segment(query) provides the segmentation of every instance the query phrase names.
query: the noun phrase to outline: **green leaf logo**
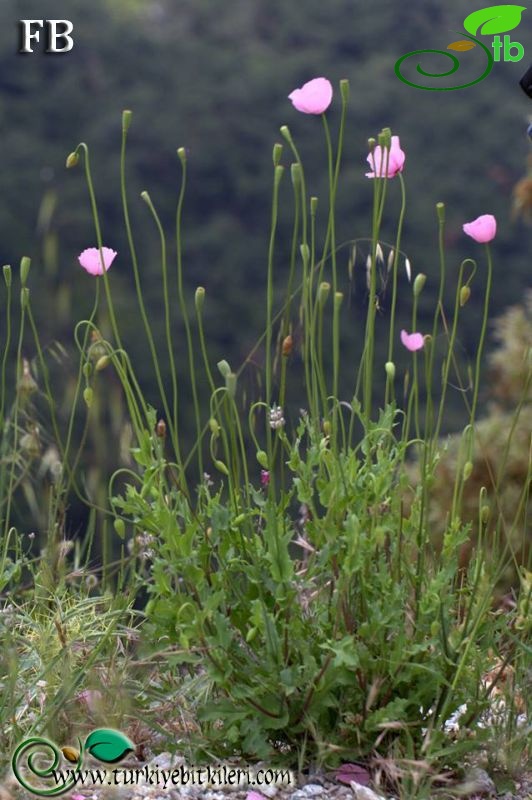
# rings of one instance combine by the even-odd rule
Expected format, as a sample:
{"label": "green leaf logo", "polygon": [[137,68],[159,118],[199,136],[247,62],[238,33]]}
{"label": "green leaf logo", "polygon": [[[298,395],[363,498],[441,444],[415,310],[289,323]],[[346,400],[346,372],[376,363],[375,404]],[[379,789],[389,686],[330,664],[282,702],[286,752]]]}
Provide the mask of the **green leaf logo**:
{"label": "green leaf logo", "polygon": [[114,763],[119,761],[129,752],[134,750],[135,746],[128,737],[118,731],[110,729],[97,729],[90,734],[85,741],[84,750],[88,752],[98,760],[105,763]]}
{"label": "green leaf logo", "polygon": [[499,5],[480,9],[467,16],[463,23],[466,31],[473,35],[481,34],[486,35],[492,35],[511,31],[520,24],[522,12],[527,8],[516,5]]}

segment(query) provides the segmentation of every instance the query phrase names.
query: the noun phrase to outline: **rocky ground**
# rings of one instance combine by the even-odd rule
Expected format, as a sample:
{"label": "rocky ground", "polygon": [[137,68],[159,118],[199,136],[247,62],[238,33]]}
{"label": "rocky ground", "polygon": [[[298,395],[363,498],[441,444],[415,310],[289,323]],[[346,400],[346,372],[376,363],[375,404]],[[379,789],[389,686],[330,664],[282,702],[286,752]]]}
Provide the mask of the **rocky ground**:
{"label": "rocky ground", "polygon": [[[166,752],[154,757],[139,770],[138,764],[119,764],[139,773],[136,785],[121,785],[102,788],[77,788],[62,796],[69,800],[226,800],[298,800],[318,800],[323,797],[329,800],[398,800],[396,795],[384,794],[354,781],[348,784],[340,783],[332,774],[320,773],[299,779],[292,772],[289,785],[247,785],[218,787],[215,780],[209,785],[172,786],[170,780],[164,789],[163,782],[164,771],[178,770],[181,765],[186,766],[183,758],[172,756]],[[433,795],[434,800],[453,800],[461,798],[472,800],[532,800],[532,772],[512,781],[513,787],[498,793],[494,782],[485,770],[477,768],[470,771],[460,790],[439,791]],[[28,800],[37,797],[22,790],[13,778],[6,778],[0,788],[0,800]],[[236,768],[234,764],[226,764],[228,770]],[[158,777],[160,785],[153,785]],[[400,800],[409,800],[403,796]]]}

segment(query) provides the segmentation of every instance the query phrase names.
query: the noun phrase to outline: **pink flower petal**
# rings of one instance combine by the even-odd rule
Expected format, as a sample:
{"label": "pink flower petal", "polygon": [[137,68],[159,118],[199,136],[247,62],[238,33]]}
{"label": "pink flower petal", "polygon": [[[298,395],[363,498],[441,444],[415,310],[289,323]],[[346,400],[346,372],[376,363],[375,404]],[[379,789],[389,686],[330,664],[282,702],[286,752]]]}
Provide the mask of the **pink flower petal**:
{"label": "pink flower petal", "polygon": [[246,800],[267,800],[267,798],[263,795],[259,793],[254,791],[249,791],[246,796]]}
{"label": "pink flower petal", "polygon": [[[90,275],[103,275],[102,261],[99,249],[95,247],[84,249],[78,258],[80,264]],[[115,251],[107,247],[102,247],[102,252],[105,269],[106,272],[109,269],[117,254]]]}
{"label": "pink flower petal", "polygon": [[422,349],[424,345],[424,338],[422,334],[418,332],[416,332],[409,334],[404,330],[401,330],[401,342],[409,351],[413,352]]}
{"label": "pink flower petal", "polygon": [[323,77],[312,79],[300,88],[296,89],[288,96],[297,110],[303,113],[310,114],[320,114],[326,111],[332,101],[333,91],[330,81]]}
{"label": "pink flower petal", "polygon": [[71,795],[71,800],[86,800],[85,796],[80,794],[75,794]]}
{"label": "pink flower petal", "polygon": [[463,225],[463,231],[477,242],[480,243],[486,243],[493,240],[496,234],[497,225],[495,217],[492,215],[488,214],[486,215],[481,215],[473,221]]}
{"label": "pink flower petal", "polygon": [[335,771],[335,779],[340,782],[344,783],[348,785],[353,781],[363,786],[367,786],[370,781],[370,773],[365,768],[353,763],[344,763]]}
{"label": "pink flower petal", "polygon": [[372,153],[368,154],[367,161],[374,171],[366,173],[366,177],[374,178],[377,177],[385,177],[392,178],[400,172],[402,172],[406,157],[405,152],[401,150],[399,136],[391,136],[391,144],[388,154],[386,148],[377,145]]}

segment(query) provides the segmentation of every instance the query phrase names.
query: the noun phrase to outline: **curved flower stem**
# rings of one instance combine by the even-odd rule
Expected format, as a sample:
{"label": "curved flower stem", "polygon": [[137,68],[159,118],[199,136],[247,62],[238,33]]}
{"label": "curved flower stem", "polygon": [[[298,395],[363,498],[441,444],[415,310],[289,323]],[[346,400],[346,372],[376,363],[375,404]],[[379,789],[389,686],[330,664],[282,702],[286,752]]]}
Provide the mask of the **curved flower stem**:
{"label": "curved flower stem", "polygon": [[[471,408],[470,421],[470,426],[474,426],[478,397],[480,381],[480,369],[483,352],[486,331],[488,319],[492,280],[492,275],[493,269],[491,251],[488,243],[486,249],[488,269],[484,305],[483,317],[480,338],[477,350],[477,354],[475,370],[473,397]],[[470,441],[473,442],[473,436]],[[471,449],[469,456],[471,456]]]}

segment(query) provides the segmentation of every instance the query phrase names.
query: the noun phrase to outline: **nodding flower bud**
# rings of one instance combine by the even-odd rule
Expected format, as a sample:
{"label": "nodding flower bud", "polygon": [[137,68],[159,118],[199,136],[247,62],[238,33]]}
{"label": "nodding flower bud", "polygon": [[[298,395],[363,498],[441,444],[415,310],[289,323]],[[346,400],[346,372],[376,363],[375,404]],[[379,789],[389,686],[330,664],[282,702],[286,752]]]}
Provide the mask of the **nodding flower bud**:
{"label": "nodding flower bud", "polygon": [[91,387],[87,387],[84,389],[83,396],[84,400],[88,408],[90,408],[92,404],[94,395],[93,391]]}
{"label": "nodding flower bud", "polygon": [[140,195],[141,198],[146,204],[150,206],[151,204],[151,199],[148,192],[145,190],[143,190]]}
{"label": "nodding flower bud", "polygon": [[229,364],[225,359],[220,361],[217,364],[218,369],[224,379],[231,373],[231,369]]}
{"label": "nodding flower bud", "polygon": [[273,149],[272,158],[274,167],[279,165],[282,154],[283,149],[283,145],[279,143],[275,143]]}
{"label": "nodding flower bud", "polygon": [[480,510],[480,517],[482,522],[485,523],[488,521],[490,514],[490,509],[489,505],[483,505]]}
{"label": "nodding flower bud", "polygon": [[234,372],[229,372],[225,377],[225,382],[227,391],[230,397],[234,398],[236,394],[237,382],[237,376]]}
{"label": "nodding flower bud", "polygon": [[122,111],[122,130],[124,133],[128,131],[132,120],[132,111],[127,109]]}
{"label": "nodding flower bud", "polygon": [[215,418],[211,417],[209,420],[209,427],[212,434],[216,437],[218,436],[220,432],[220,428],[219,424]]}
{"label": "nodding flower bud", "polygon": [[183,166],[186,162],[186,149],[183,147],[181,147],[177,149],[177,154]]}
{"label": "nodding flower bud", "polygon": [[68,169],[76,167],[79,162],[79,156],[77,152],[78,151],[74,151],[69,154],[66,160],[66,168]]}
{"label": "nodding flower bud", "polygon": [[426,281],[426,275],[420,272],[416,277],[414,281],[413,288],[413,293],[415,297],[418,297],[423,289]]}
{"label": "nodding flower bud", "polygon": [[340,92],[343,101],[346,105],[349,99],[350,85],[348,79],[340,79]]}
{"label": "nodding flower bud", "polygon": [[31,259],[25,255],[21,260],[20,265],[20,275],[22,287],[26,285],[27,279],[31,263]]}
{"label": "nodding flower bud", "polygon": [[125,525],[124,521],[120,518],[116,518],[113,524],[115,531],[119,537],[119,538],[123,540],[125,536]]}
{"label": "nodding flower bud", "polygon": [[310,210],[311,216],[315,216],[317,212],[318,202],[318,197],[314,196],[313,195],[310,199]]}
{"label": "nodding flower bud", "polygon": [[471,294],[471,290],[470,290],[469,286],[465,285],[461,287],[459,295],[459,303],[462,308],[468,301]]}
{"label": "nodding flower bud", "polygon": [[3,268],[4,279],[7,287],[8,289],[11,285],[12,281],[12,273],[11,266],[9,265],[4,265]]}
{"label": "nodding flower bud", "polygon": [[296,162],[291,164],[291,176],[292,182],[295,188],[299,188],[301,184],[301,179],[302,175],[301,170],[301,165]]}
{"label": "nodding flower bud", "polygon": [[445,221],[445,204],[442,202],[438,202],[436,205],[436,209],[439,222],[442,223]]}
{"label": "nodding flower bud", "polygon": [[222,461],[218,460],[214,460],[213,464],[214,464],[215,468],[217,469],[224,474],[224,475],[229,476],[229,471],[227,467]]}
{"label": "nodding flower bud", "polygon": [[471,475],[473,470],[473,465],[471,461],[467,461],[464,466],[463,471],[463,481],[467,481]]}
{"label": "nodding flower bud", "polygon": [[201,286],[196,288],[195,297],[195,306],[197,314],[200,315],[202,311],[204,303],[205,293],[205,288]]}
{"label": "nodding flower bud", "polygon": [[101,371],[107,367],[111,363],[111,359],[109,355],[102,355],[96,362],[95,367],[95,371],[97,372]]}
{"label": "nodding flower bud", "polygon": [[385,364],[385,370],[386,374],[390,381],[394,381],[396,370],[395,365],[392,361],[387,361]]}
{"label": "nodding flower bud", "polygon": [[281,348],[283,357],[287,357],[291,355],[293,347],[293,339],[291,335],[287,335],[284,339],[282,343],[282,347]]}
{"label": "nodding flower bud", "polygon": [[257,451],[256,456],[258,462],[264,469],[268,469],[268,458],[266,452],[262,450],[258,450],[260,451]]}
{"label": "nodding flower bud", "polygon": [[331,286],[328,282],[325,281],[320,284],[318,291],[318,302],[322,307],[325,303],[329,295]]}
{"label": "nodding flower bud", "polygon": [[164,419],[159,419],[156,426],[156,436],[161,439],[163,439],[166,437],[167,427],[165,422]]}

